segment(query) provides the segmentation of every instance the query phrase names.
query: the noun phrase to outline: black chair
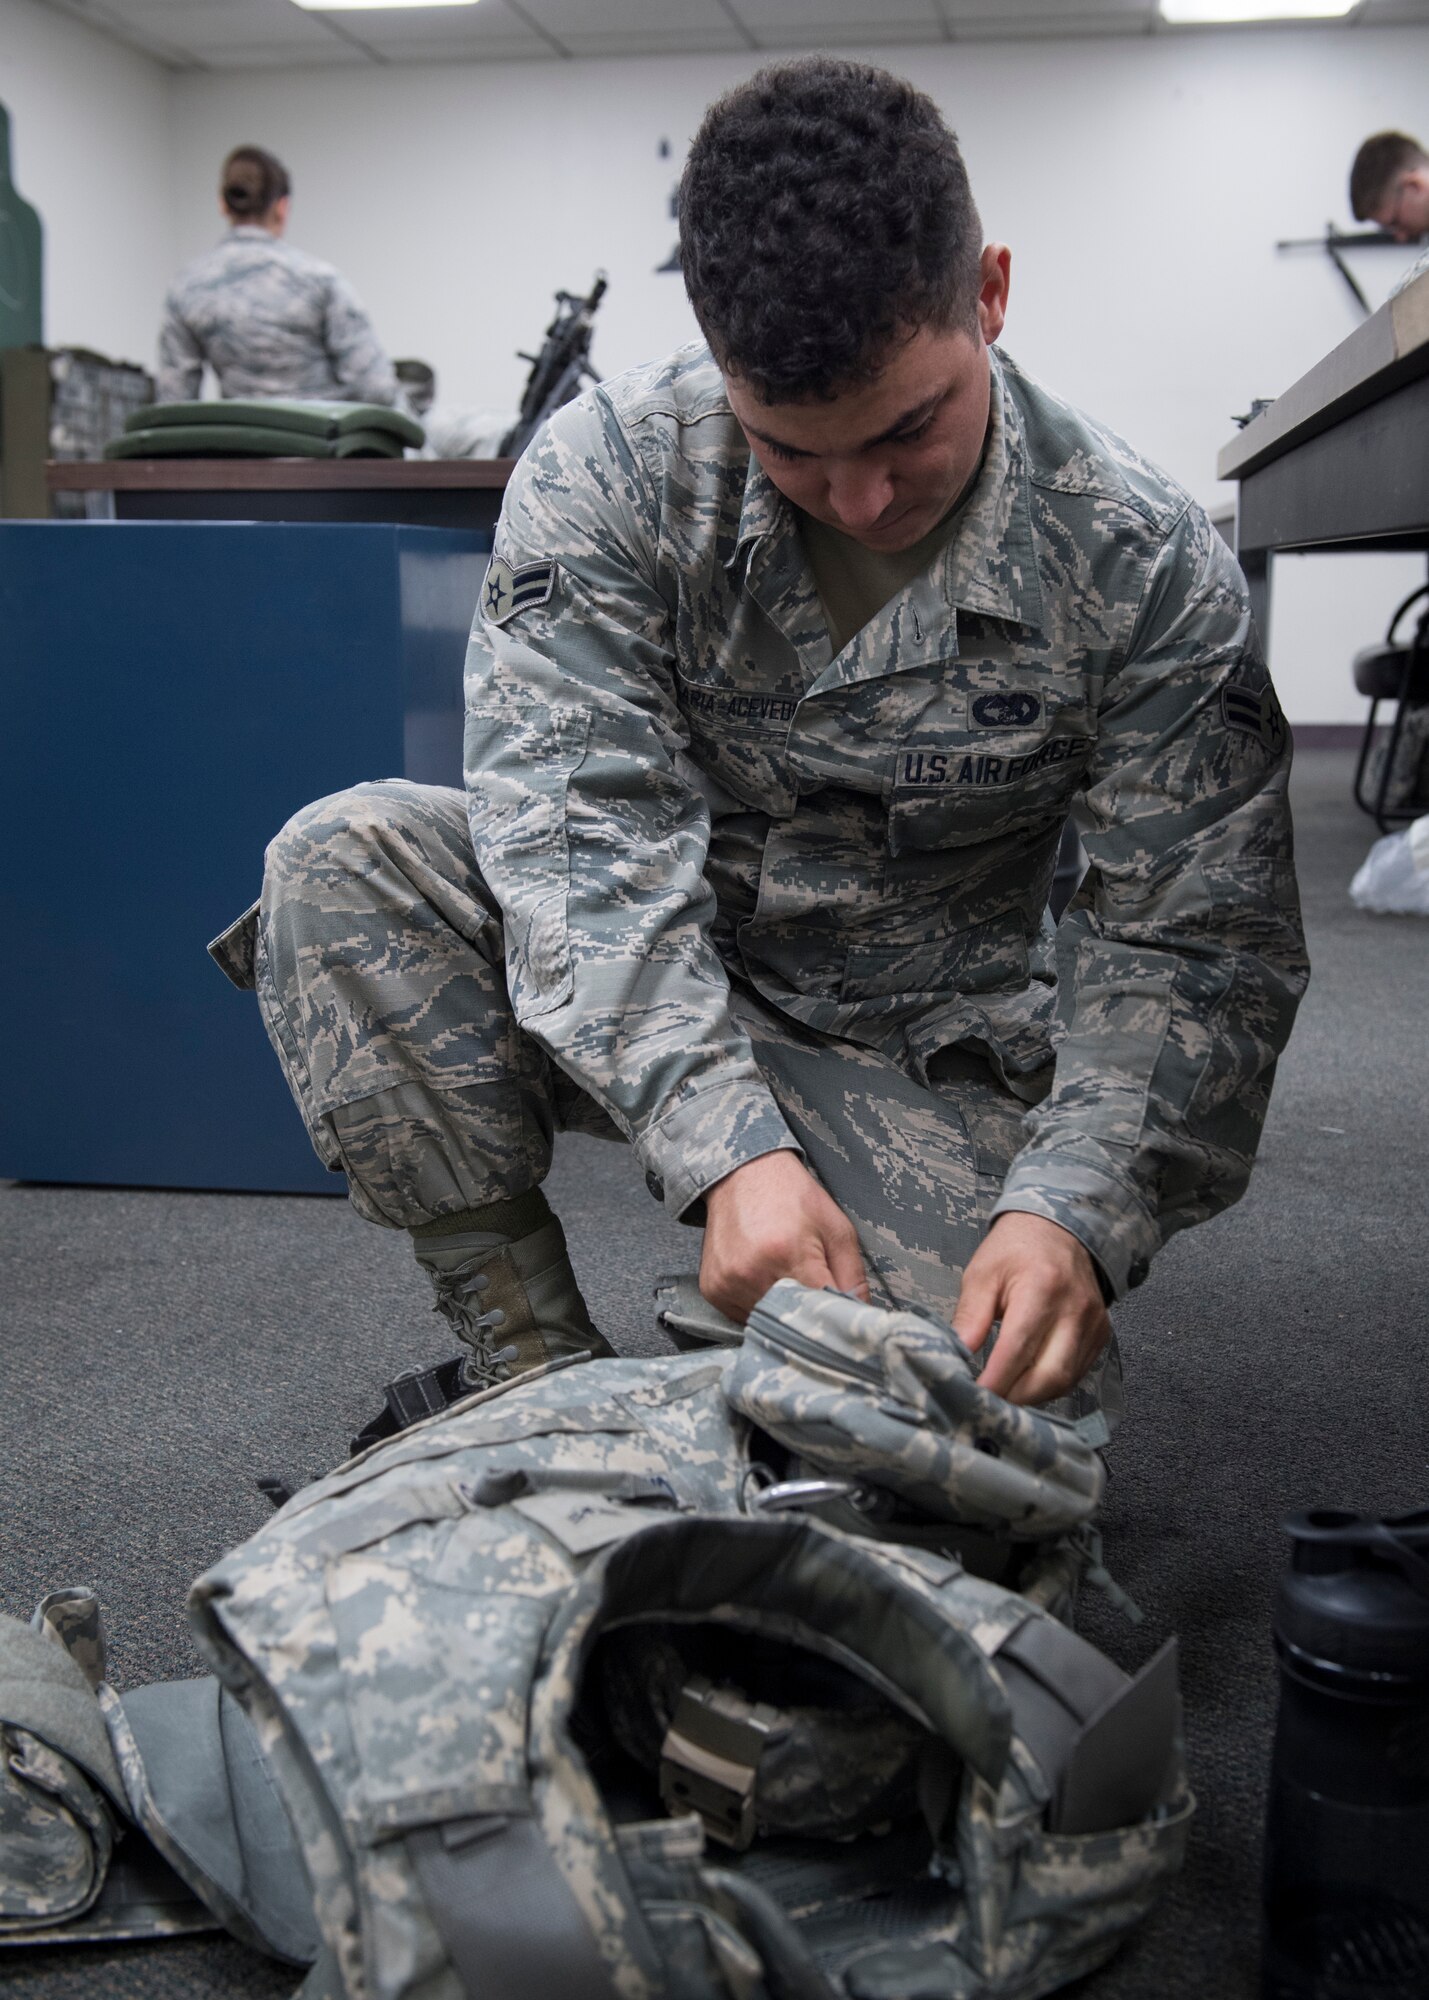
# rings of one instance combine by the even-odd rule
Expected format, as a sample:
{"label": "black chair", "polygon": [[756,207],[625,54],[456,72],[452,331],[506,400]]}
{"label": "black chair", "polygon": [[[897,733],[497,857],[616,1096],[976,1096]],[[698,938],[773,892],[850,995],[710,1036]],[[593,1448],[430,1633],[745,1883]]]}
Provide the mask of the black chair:
{"label": "black chair", "polygon": [[[1398,644],[1395,634],[1404,616],[1421,599],[1429,598],[1429,582],[1412,592],[1397,608],[1383,642],[1360,650],[1352,660],[1355,686],[1371,703],[1360,748],[1354,780],[1355,804],[1372,817],[1382,835],[1390,830],[1390,821],[1409,821],[1419,816],[1424,807],[1404,806],[1390,807],[1387,803],[1394,779],[1397,754],[1409,711],[1429,702],[1429,607],[1420,613],[1411,641]],[[1375,732],[1379,702],[1392,700],[1396,706],[1373,802],[1364,795],[1364,779]]]}

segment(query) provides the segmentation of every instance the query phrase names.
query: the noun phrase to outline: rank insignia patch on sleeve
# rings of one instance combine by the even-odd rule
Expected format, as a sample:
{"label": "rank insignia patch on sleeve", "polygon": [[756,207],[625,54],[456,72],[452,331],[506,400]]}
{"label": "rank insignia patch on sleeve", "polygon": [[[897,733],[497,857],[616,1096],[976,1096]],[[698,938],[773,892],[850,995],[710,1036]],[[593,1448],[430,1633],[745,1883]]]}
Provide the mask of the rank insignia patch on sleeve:
{"label": "rank insignia patch on sleeve", "polygon": [[503,557],[494,557],[488,569],[482,593],[482,609],[487,622],[502,626],[517,614],[548,602],[553,592],[556,564],[551,560],[538,561],[514,567]]}
{"label": "rank insignia patch on sleeve", "polygon": [[1271,756],[1279,756],[1286,740],[1287,726],[1273,687],[1267,685],[1259,694],[1243,686],[1232,683],[1223,688],[1221,702],[1224,721],[1229,728],[1255,737]]}

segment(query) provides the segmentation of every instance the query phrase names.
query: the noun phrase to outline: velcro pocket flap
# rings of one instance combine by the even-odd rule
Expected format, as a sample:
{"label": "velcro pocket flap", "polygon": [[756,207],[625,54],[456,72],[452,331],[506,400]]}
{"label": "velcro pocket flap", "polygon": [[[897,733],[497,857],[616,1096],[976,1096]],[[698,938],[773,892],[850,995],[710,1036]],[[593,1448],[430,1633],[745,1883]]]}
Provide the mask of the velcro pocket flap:
{"label": "velcro pocket flap", "polygon": [[726,1394],[733,1406],[762,1429],[823,1469],[852,1474],[899,1496],[933,1519],[995,1527],[1029,1539],[1060,1533],[1088,1518],[1100,1501],[1105,1469],[1086,1440],[1067,1422],[1015,1406],[979,1385],[970,1355],[948,1328],[918,1313],[889,1311],[832,1291],[817,1291],[783,1279],[756,1305],[726,1378]]}

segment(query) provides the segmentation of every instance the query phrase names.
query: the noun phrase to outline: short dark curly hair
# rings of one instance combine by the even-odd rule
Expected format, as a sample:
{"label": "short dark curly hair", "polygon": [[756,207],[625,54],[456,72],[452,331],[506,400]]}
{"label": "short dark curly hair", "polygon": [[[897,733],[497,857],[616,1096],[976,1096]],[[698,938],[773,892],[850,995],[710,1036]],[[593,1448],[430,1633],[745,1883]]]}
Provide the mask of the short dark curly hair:
{"label": "short dark curly hair", "polygon": [[1389,196],[1394,182],[1404,171],[1429,165],[1429,161],[1419,143],[1409,135],[1396,131],[1385,131],[1373,135],[1364,141],[1358,150],[1351,168],[1349,194],[1352,213],[1357,221],[1367,221]]}
{"label": "short dark curly hair", "polygon": [[693,142],[679,191],[680,252],[686,286],[696,317],[722,369],[748,381],[762,401],[776,403],[826,398],[875,374],[891,344],[922,326],[975,328],[980,281],[981,227],[957,141],[929,97],[885,70],[850,60],[812,56],[770,65],[710,107]]}

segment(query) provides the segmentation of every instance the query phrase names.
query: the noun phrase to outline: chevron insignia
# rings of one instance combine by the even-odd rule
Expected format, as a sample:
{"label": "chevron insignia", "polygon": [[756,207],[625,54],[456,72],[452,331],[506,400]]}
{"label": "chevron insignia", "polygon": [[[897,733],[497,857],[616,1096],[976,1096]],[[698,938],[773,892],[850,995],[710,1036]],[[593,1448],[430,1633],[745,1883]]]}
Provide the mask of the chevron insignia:
{"label": "chevron insignia", "polygon": [[517,614],[548,602],[552,594],[557,564],[549,559],[514,567],[502,557],[494,557],[489,567],[482,592],[482,606],[486,621],[502,626]]}
{"label": "chevron insignia", "polygon": [[1243,686],[1231,683],[1222,690],[1222,710],[1225,723],[1230,728],[1255,737],[1270,755],[1277,757],[1285,744],[1286,724],[1273,688],[1268,685],[1258,694]]}

